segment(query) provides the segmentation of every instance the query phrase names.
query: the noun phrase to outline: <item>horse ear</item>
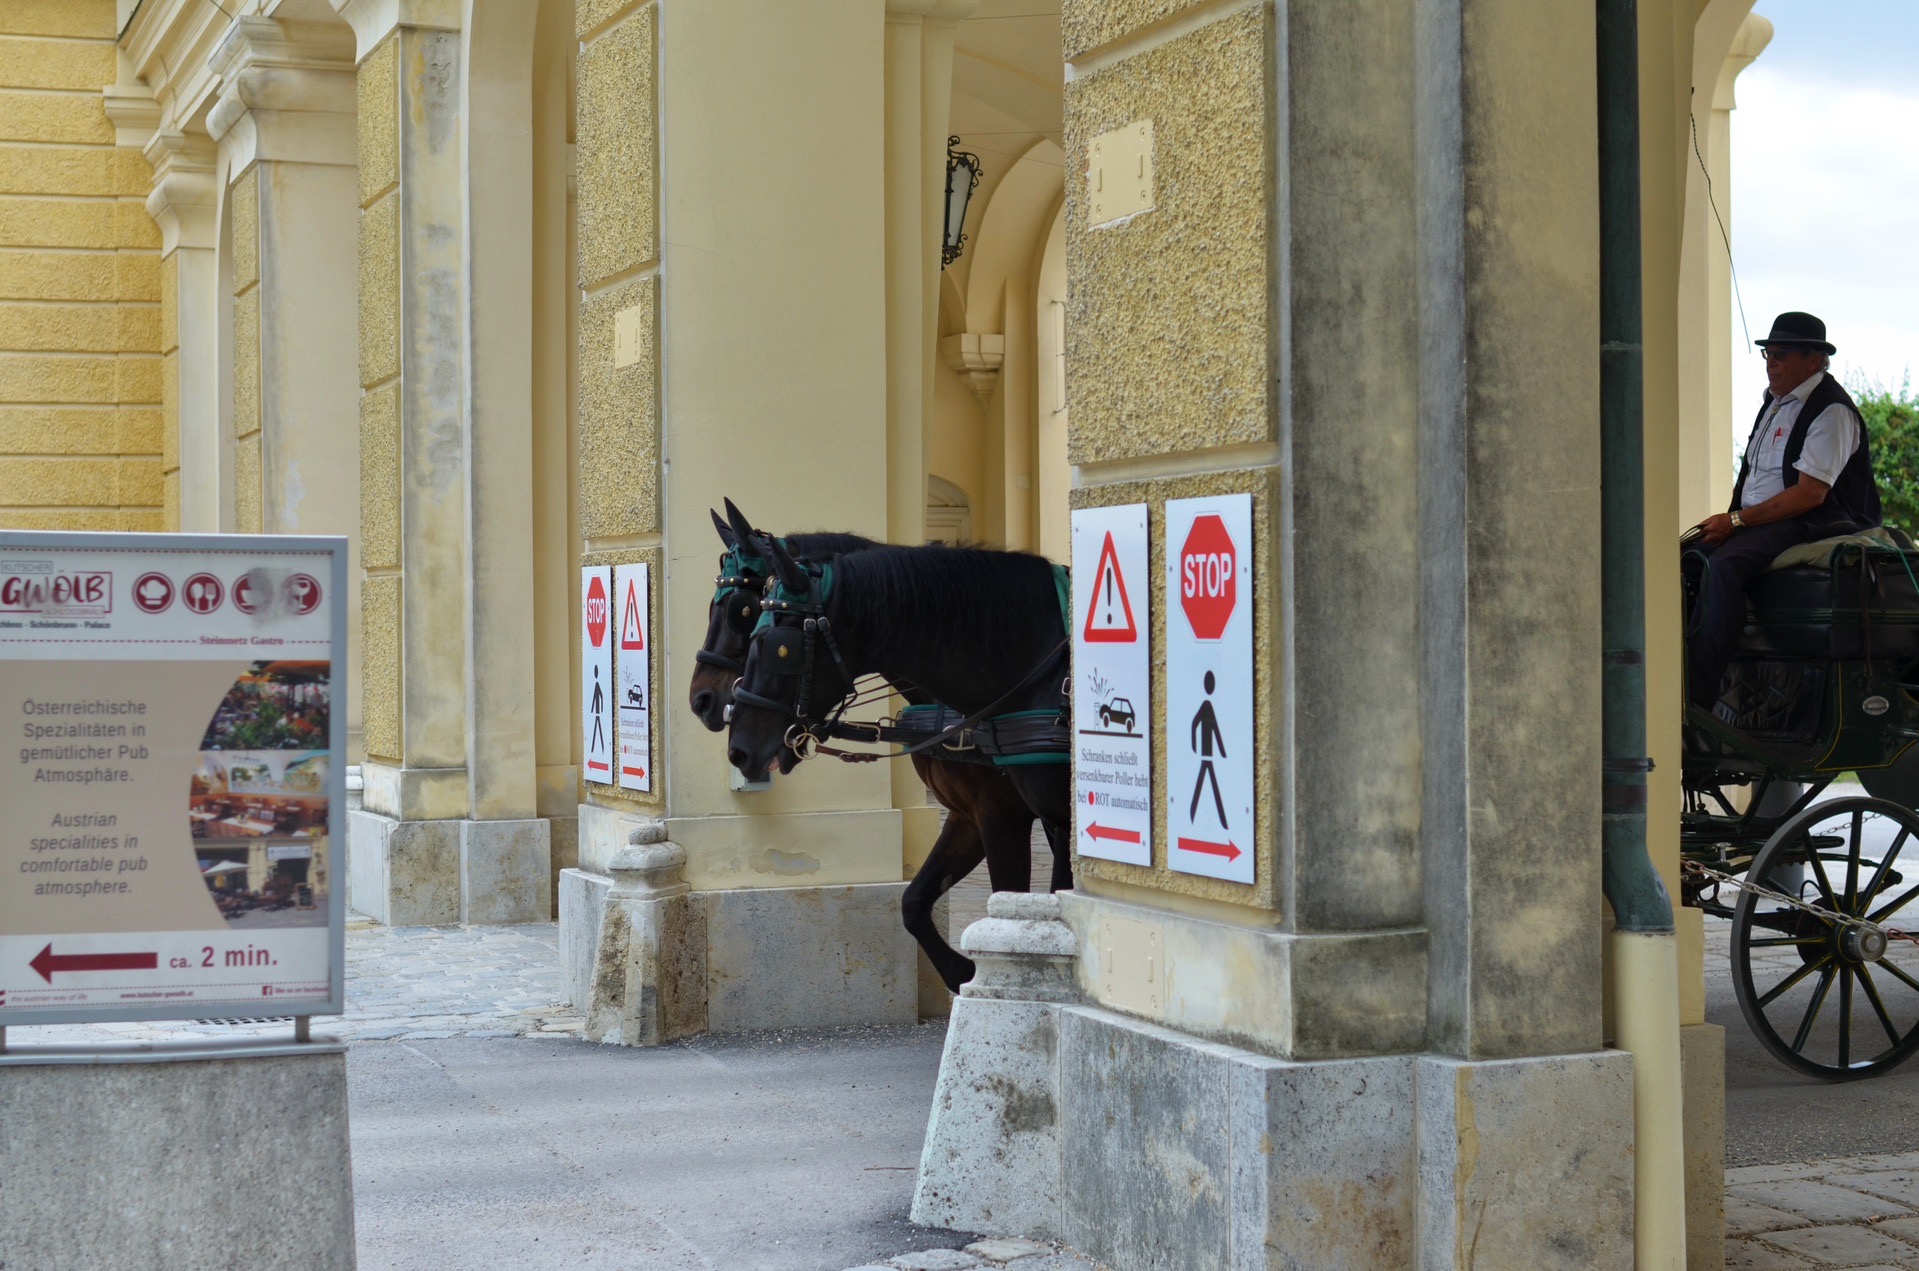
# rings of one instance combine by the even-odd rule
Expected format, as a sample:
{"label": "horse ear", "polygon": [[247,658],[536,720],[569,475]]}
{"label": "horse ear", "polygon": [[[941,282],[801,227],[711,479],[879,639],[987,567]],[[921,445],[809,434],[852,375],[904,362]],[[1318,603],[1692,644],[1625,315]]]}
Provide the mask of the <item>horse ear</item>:
{"label": "horse ear", "polygon": [[803,594],[810,588],[811,579],[805,568],[796,562],[778,539],[763,534],[759,540],[771,562],[781,583],[790,593]]}
{"label": "horse ear", "polygon": [[729,523],[740,544],[744,545],[753,542],[755,533],[751,524],[729,497],[723,500]]}
{"label": "horse ear", "polygon": [[721,518],[718,512],[709,508],[709,512],[716,530],[723,544],[729,551],[737,549],[739,541],[737,536],[725,520]]}

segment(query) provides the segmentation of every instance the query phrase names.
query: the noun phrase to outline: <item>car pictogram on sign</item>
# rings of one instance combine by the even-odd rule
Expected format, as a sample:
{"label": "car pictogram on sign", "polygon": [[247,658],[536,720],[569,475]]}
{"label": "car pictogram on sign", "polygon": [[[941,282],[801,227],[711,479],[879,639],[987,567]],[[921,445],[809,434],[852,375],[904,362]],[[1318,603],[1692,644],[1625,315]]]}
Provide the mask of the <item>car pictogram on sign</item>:
{"label": "car pictogram on sign", "polygon": [[1100,705],[1098,712],[1103,726],[1112,727],[1116,724],[1130,731],[1136,721],[1136,712],[1130,700],[1124,697],[1117,697]]}

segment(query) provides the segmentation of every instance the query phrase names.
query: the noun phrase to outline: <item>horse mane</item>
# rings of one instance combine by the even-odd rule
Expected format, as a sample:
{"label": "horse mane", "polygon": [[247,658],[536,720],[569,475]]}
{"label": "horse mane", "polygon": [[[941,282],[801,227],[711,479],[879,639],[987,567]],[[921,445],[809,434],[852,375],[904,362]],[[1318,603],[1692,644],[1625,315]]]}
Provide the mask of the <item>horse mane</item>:
{"label": "horse mane", "polygon": [[878,541],[848,532],[833,532],[817,531],[783,536],[787,550],[796,557],[812,560],[833,558],[882,546]]}
{"label": "horse mane", "polygon": [[1040,653],[1056,644],[1062,635],[1051,561],[1031,553],[998,549],[936,545],[906,547],[886,545],[848,554],[837,561],[833,594],[836,619],[869,654],[902,642],[914,642],[933,632],[963,632],[969,646],[999,654]]}

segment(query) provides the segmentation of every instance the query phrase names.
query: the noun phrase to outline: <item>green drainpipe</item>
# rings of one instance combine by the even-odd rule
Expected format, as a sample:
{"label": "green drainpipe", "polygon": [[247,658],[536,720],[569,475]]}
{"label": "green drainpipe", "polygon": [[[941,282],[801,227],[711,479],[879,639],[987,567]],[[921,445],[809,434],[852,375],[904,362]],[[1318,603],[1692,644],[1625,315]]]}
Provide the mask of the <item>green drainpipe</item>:
{"label": "green drainpipe", "polygon": [[1603,700],[1603,888],[1621,932],[1670,932],[1675,929],[1671,900],[1648,856],[1646,833],[1648,755],[1645,720],[1645,671],[1642,278],[1636,0],[1597,0],[1598,57],[1600,262]]}

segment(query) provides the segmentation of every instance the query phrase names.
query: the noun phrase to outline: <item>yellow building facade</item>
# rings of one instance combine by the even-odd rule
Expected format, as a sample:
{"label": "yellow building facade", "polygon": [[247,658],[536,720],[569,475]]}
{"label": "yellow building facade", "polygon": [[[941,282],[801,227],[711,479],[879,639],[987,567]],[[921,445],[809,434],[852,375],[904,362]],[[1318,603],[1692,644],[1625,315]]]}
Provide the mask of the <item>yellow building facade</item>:
{"label": "yellow building facade", "polygon": [[[679,703],[704,631],[717,547],[707,512],[730,495],[764,528],[967,539],[1068,557],[1068,509],[1228,491],[1254,495],[1261,735],[1258,874],[1250,887],[1083,859],[1068,907],[1088,1009],[1292,1064],[1433,1055],[1491,1081],[1561,1063],[1529,1106],[1618,1107],[1604,978],[1597,872],[1597,254],[1592,6],[1554,0],[1276,4],[1261,0],[233,0],[16,0],[0,24],[0,525],[346,534],[354,545],[348,734],[361,792],[343,843],[354,908],[391,924],[546,920],[558,912],[571,990],[594,1038],[639,1045],[698,1030],[911,1020],[950,1008],[898,921],[899,896],[941,825],[909,766],[811,764],[767,790],[741,790],[715,739]],[[1726,220],[1734,81],[1770,36],[1749,0],[1647,0],[1640,8],[1652,808],[1678,808],[1679,643],[1675,531],[1725,502],[1731,431],[1728,282],[1706,179]],[[640,562],[653,570],[654,789],[642,795],[582,779],[580,569]],[[1704,1014],[1698,913],[1679,915],[1691,1266],[1715,1266],[1721,1054]],[[1115,230],[1088,213],[1094,139],[1150,123],[1151,206]],[[941,267],[948,137],[982,161],[958,259]],[[1377,1220],[1405,1236],[1428,1216],[1410,1181]],[[1432,1157],[1435,1199],[1471,1191],[1454,1147]],[[1654,856],[1677,893],[1677,820],[1653,816]],[[1496,633],[1532,629],[1538,647],[1513,653]]]}

